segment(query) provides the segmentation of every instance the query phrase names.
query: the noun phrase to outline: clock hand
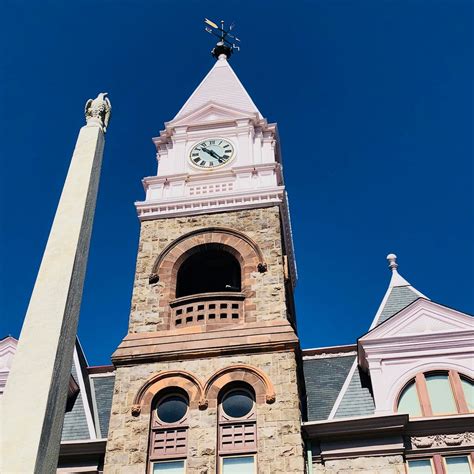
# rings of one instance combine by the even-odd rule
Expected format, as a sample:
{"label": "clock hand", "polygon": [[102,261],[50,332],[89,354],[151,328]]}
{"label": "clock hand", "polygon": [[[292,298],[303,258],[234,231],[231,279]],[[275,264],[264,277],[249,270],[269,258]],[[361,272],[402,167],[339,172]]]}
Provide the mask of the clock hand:
{"label": "clock hand", "polygon": [[221,163],[224,161],[224,157],[222,157],[215,152],[214,150],[203,147],[200,148],[211,156],[216,159]]}

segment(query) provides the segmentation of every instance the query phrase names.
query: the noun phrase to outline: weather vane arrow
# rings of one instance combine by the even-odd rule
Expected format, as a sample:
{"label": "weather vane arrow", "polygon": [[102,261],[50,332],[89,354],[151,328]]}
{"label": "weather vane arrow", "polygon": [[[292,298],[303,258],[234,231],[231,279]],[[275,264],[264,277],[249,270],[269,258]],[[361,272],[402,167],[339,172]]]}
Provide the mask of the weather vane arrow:
{"label": "weather vane arrow", "polygon": [[221,27],[215,22],[206,18],[204,19],[205,27],[205,31],[212,35],[216,36],[219,40],[211,52],[211,53],[217,60],[221,55],[225,55],[228,59],[230,57],[234,50],[240,51],[240,47],[235,43],[240,42],[240,39],[231,33],[235,25],[233,22],[229,27],[227,31],[224,27],[224,21],[220,20]]}

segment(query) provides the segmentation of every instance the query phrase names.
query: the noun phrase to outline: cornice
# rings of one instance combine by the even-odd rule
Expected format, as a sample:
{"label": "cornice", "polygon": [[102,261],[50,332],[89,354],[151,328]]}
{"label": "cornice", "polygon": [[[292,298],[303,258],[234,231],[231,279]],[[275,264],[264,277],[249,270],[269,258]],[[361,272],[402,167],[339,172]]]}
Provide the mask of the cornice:
{"label": "cornice", "polygon": [[312,422],[302,422],[303,434],[308,438],[328,439],[331,438],[347,438],[383,435],[401,434],[405,429],[409,420],[408,415],[402,414],[397,414],[393,415],[374,416],[359,418],[348,418],[327,420]]}
{"label": "cornice", "polygon": [[238,174],[247,172],[250,173],[257,171],[274,171],[281,172],[281,165],[275,161],[271,163],[264,163],[251,165],[235,166],[231,168],[225,169],[210,170],[202,172],[188,173],[182,173],[169,175],[153,176],[146,177],[142,179],[143,186],[146,192],[148,187],[153,185],[181,181],[189,182],[189,183],[229,178],[235,178]]}
{"label": "cornice", "polygon": [[162,199],[154,201],[150,201],[136,202],[135,204],[140,221],[157,219],[163,217],[173,217],[181,215],[192,215],[260,207],[265,207],[271,205],[280,204],[284,198],[284,186],[275,186],[277,187],[263,188],[256,190],[248,190],[227,192],[196,196],[183,196],[176,199]]}
{"label": "cornice", "polygon": [[122,365],[135,364],[139,361],[154,361],[177,360],[208,357],[241,353],[256,353],[272,351],[296,351],[299,347],[299,341],[290,323],[284,319],[267,323],[253,323],[239,324],[221,329],[204,332],[198,327],[181,330],[160,331],[147,333],[128,334],[111,357],[115,366]]}

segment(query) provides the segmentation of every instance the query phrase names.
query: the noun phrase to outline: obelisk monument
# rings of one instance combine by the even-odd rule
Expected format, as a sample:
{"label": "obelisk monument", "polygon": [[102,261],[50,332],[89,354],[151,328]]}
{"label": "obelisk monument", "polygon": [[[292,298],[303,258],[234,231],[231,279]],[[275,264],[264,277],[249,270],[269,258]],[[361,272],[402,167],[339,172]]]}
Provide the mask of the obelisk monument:
{"label": "obelisk monument", "polygon": [[13,364],[2,399],[0,473],[56,473],[70,375],[84,281],[104,147],[104,137],[111,113],[111,106],[106,93],[100,93],[95,100],[87,100],[85,113],[87,124],[81,128],[57,209],[25,318]]}

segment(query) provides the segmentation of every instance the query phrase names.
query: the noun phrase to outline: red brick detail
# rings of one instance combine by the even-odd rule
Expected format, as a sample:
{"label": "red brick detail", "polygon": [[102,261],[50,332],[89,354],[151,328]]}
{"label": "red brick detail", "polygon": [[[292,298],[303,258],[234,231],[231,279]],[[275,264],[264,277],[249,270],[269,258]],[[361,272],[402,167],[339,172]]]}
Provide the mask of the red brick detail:
{"label": "red brick detail", "polygon": [[199,247],[210,243],[219,245],[219,247],[234,256],[241,266],[241,279],[242,291],[247,298],[244,302],[244,308],[245,318],[251,321],[255,321],[254,309],[249,300],[255,293],[252,284],[251,276],[252,272],[258,272],[262,265],[265,265],[262,252],[254,241],[244,234],[236,230],[225,228],[208,227],[185,234],[174,241],[165,248],[158,257],[153,266],[151,274],[158,278],[163,288],[158,304],[163,312],[163,325],[157,329],[169,330],[171,326],[171,313],[169,302],[175,298],[176,292],[176,280],[179,268],[186,259],[198,251]]}
{"label": "red brick detail", "polygon": [[202,402],[204,390],[200,381],[190,373],[185,371],[172,370],[161,372],[148,379],[142,386],[135,396],[133,404],[137,413],[137,407],[140,407],[139,413],[144,414],[149,414],[152,406],[152,402],[157,393],[166,388],[174,387],[183,389],[187,394],[189,398],[189,405],[191,409],[199,407]]}
{"label": "red brick detail", "polygon": [[249,365],[235,365],[227,367],[216,372],[209,378],[204,387],[204,397],[209,403],[209,407],[217,407],[219,394],[225,386],[232,382],[243,382],[251,386],[255,393],[257,404],[272,403],[276,400],[274,387],[268,376],[260,370]]}

